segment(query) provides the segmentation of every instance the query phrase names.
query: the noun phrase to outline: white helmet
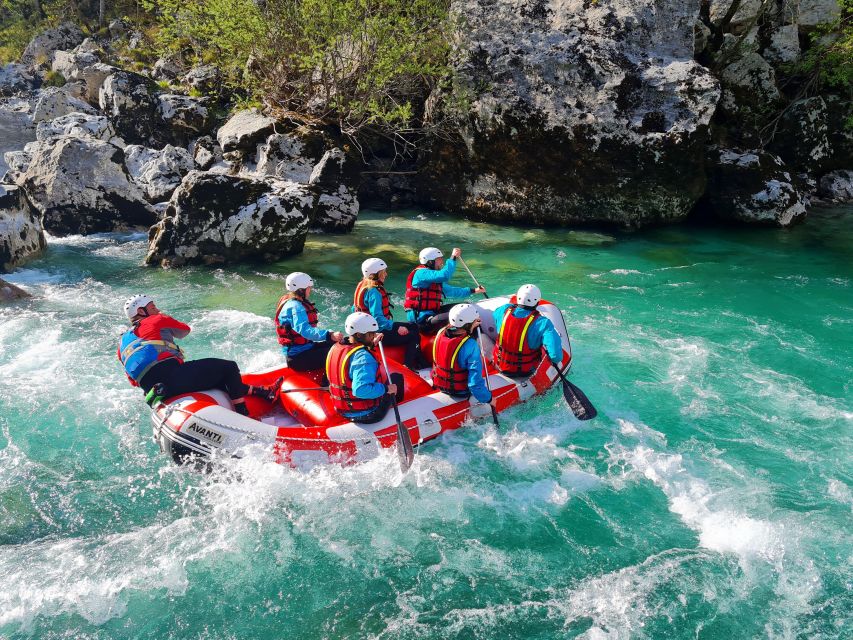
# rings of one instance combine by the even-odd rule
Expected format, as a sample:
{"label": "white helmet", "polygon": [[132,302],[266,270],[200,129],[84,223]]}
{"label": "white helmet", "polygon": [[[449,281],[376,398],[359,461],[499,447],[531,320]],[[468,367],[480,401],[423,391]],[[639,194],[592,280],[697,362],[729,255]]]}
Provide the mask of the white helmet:
{"label": "white helmet", "polygon": [[536,285],[530,284],[524,284],[519,288],[516,296],[518,304],[525,306],[536,306],[541,300],[541,291]]}
{"label": "white helmet", "polygon": [[378,258],[368,258],[362,262],[361,269],[364,277],[367,277],[373,274],[375,274],[387,268],[387,264],[382,260]]}
{"label": "white helmet", "polygon": [[433,247],[428,247],[421,250],[419,254],[419,258],[420,264],[425,264],[438,258],[443,257],[443,253],[437,248]]}
{"label": "white helmet", "polygon": [[352,336],[356,334],[365,334],[371,332],[376,332],[379,328],[377,322],[373,316],[367,313],[361,312],[356,312],[351,314],[346,318],[345,325],[345,331],[348,336]]}
{"label": "white helmet", "polygon": [[475,321],[480,318],[478,310],[474,305],[466,303],[454,305],[449,313],[449,322],[453,327],[460,328]]}
{"label": "white helmet", "polygon": [[153,302],[153,300],[150,296],[143,294],[136,294],[128,299],[124,304],[124,311],[129,321],[132,321],[134,317],[138,314],[139,309],[144,309],[149,304]]}
{"label": "white helmet", "polygon": [[293,272],[286,277],[286,289],[291,292],[295,292],[301,289],[306,289],[313,286],[313,280],[309,275],[303,272]]}

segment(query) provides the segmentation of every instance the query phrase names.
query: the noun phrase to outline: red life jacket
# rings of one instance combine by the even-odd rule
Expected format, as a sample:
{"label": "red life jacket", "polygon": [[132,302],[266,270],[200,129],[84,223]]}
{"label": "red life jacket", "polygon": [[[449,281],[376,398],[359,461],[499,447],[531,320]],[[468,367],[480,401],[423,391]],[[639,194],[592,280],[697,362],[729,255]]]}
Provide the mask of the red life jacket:
{"label": "red life jacket", "polygon": [[538,310],[533,310],[526,318],[519,318],[512,315],[519,306],[512,304],[505,312],[494,355],[494,363],[502,372],[511,375],[529,375],[539,363],[541,358],[541,348],[534,349],[530,345],[527,338],[528,330],[540,315]]}
{"label": "red life jacket", "polygon": [[[381,404],[382,396],[372,399],[359,399],[353,393],[353,382],[350,372],[350,359],[358,350],[367,349],[364,345],[343,344],[335,343],[328,353],[326,361],[326,375],[329,381],[329,389],[333,406],[339,413],[372,410]],[[385,383],[386,379],[381,367],[377,367],[376,381]],[[368,348],[367,353],[372,353]]]}
{"label": "red life jacket", "polygon": [[312,341],[305,338],[298,333],[289,325],[281,325],[279,322],[279,316],[285,304],[291,299],[295,299],[303,305],[308,316],[309,324],[313,327],[317,326],[318,322],[318,316],[316,308],[310,301],[290,298],[286,295],[279,300],[274,317],[275,326],[279,344],[283,346],[294,346],[307,344]]}
{"label": "red life jacket", "polygon": [[468,387],[468,369],[457,365],[457,357],[462,345],[471,337],[466,334],[455,336],[447,336],[448,327],[444,327],[436,335],[433,345],[433,356],[432,381],[433,387],[451,395],[466,395],[470,393]]}
{"label": "red life jacket", "polygon": [[[371,287],[366,286],[362,279],[355,290],[353,306],[357,312],[371,313],[367,306],[365,298],[367,292]],[[390,300],[386,290],[383,284],[378,283],[374,286],[381,293],[382,307],[382,312],[385,318],[391,320],[393,316],[392,313]]]}
{"label": "red life jacket", "polygon": [[426,288],[413,288],[413,279],[416,272],[420,269],[426,269],[426,265],[418,265],[409,275],[407,281],[404,308],[408,310],[412,310],[417,313],[426,311],[436,313],[441,306],[444,295],[443,291],[443,287],[441,283],[432,283]]}

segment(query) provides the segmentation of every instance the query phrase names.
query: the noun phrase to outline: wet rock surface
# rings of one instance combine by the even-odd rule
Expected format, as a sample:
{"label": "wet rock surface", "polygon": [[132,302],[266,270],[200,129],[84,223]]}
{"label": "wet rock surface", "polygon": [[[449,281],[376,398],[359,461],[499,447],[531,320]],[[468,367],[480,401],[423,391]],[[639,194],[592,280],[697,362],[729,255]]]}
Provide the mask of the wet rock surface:
{"label": "wet rock surface", "polygon": [[28,204],[22,190],[18,186],[0,185],[0,273],[11,271],[28,259],[37,255],[45,248],[46,243],[40,220],[37,214]]}

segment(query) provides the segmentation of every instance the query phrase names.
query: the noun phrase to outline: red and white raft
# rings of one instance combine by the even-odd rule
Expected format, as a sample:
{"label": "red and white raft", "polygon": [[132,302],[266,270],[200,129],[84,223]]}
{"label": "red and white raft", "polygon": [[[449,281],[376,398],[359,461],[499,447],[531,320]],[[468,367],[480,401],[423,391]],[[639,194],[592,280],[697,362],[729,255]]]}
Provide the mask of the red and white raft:
{"label": "red and white raft", "polygon": [[[377,457],[380,447],[393,447],[397,441],[396,420],[391,409],[380,423],[360,426],[339,416],[332,407],[328,390],[316,390],[282,392],[278,401],[271,403],[252,397],[246,399],[250,418],[236,413],[227,394],[218,390],[191,393],[167,399],[153,408],[152,421],[155,441],[176,463],[214,455],[239,456],[249,444],[267,449],[277,462],[300,467],[321,463],[353,463]],[[414,444],[420,444],[462,426],[466,419],[490,417],[491,409],[473,399],[459,399],[435,390],[430,383],[430,369],[423,369],[417,374],[402,366],[403,347],[387,347],[389,369],[404,376],[405,400],[399,404],[400,414]],[[500,412],[549,390],[557,380],[557,372],[545,356],[541,364],[529,378],[512,378],[500,373],[489,364],[489,381]],[[284,375],[283,390],[317,388],[321,376],[296,372],[285,367],[244,375],[246,384],[270,384]],[[477,302],[482,320],[483,345],[489,361],[494,347],[495,328],[491,311],[510,301],[507,296]],[[562,337],[565,362],[571,363],[571,345],[561,310],[544,300],[539,307],[540,313],[551,320]],[[424,336],[422,346],[424,355],[431,354],[432,336]]]}

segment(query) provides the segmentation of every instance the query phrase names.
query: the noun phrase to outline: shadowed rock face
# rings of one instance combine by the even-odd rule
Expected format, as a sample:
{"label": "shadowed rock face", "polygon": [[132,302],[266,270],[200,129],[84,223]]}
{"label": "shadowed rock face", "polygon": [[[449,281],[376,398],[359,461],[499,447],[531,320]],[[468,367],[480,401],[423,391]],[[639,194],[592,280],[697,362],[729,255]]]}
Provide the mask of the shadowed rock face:
{"label": "shadowed rock face", "polygon": [[179,266],[190,264],[218,264],[243,261],[274,261],[302,251],[316,203],[316,193],[306,185],[272,179],[264,180],[194,171],[189,173],[172,197],[163,220],[151,228],[149,235],[149,251],[145,263],[150,265]]}
{"label": "shadowed rock face", "polygon": [[0,273],[10,271],[27,259],[36,255],[42,251],[46,245],[41,223],[36,213],[32,211],[19,187],[8,185],[0,185]]}
{"label": "shadowed rock face", "polygon": [[721,93],[716,79],[693,59],[694,27],[700,4],[678,0],[603,0],[595,4],[578,0],[454,0],[451,9],[463,19],[453,63],[459,79],[453,95],[438,92],[431,97],[433,120],[450,119],[450,136],[434,137],[420,157],[421,191],[441,206],[480,217],[541,223],[610,222],[632,227],[686,216],[705,188],[704,153],[709,122]]}

